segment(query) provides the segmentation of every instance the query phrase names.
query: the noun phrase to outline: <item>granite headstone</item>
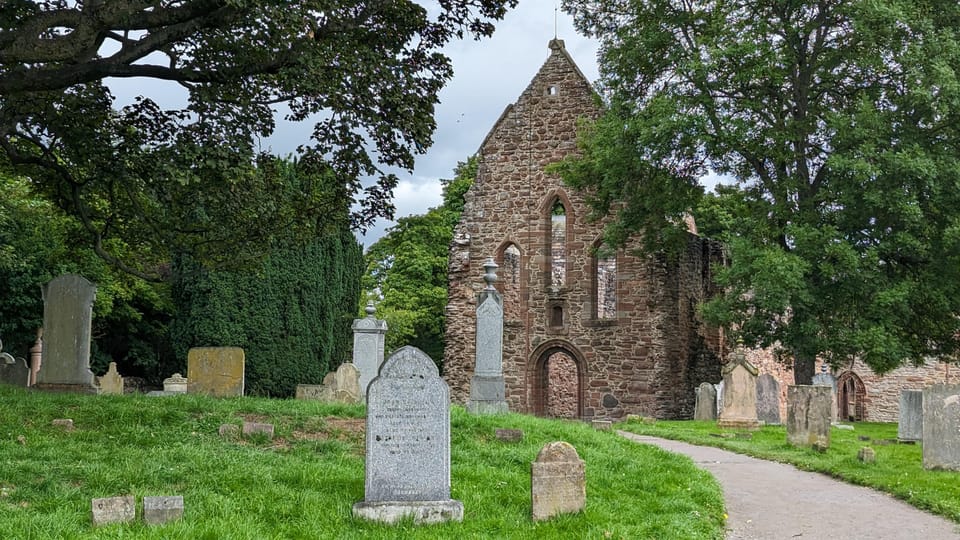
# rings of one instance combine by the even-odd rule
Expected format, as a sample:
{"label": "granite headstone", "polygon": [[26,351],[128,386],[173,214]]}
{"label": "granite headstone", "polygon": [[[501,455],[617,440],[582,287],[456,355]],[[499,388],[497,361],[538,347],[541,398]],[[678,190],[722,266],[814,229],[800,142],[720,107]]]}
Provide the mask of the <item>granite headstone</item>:
{"label": "granite headstone", "polygon": [[182,496],[145,496],[143,499],[143,518],[146,523],[152,525],[158,525],[177,520],[183,516],[184,510],[184,502]]}
{"label": "granite headstone", "polygon": [[771,374],[761,374],[757,380],[757,415],[759,420],[765,424],[770,425],[777,425],[781,424],[780,408],[780,384]]}
{"label": "granite headstone", "polygon": [[30,377],[30,370],[25,361],[16,359],[11,355],[2,351],[2,341],[0,341],[0,382],[16,386],[24,387],[28,386]]}
{"label": "granite headstone", "polygon": [[384,360],[384,351],[385,335],[388,329],[386,321],[375,318],[376,309],[372,301],[368,303],[365,309],[366,317],[354,320],[352,328],[354,333],[353,358],[353,364],[359,371],[359,385],[361,400],[365,398],[370,381],[376,376]]}
{"label": "granite headstone", "polygon": [[92,324],[92,308],[96,293],[96,286],[79,275],[65,274],[54,279],[42,287],[44,307],[44,329],[41,368],[38,374],[36,388],[41,389],[93,393],[97,392],[94,375],[90,368],[90,355]]}
{"label": "granite headstone", "polygon": [[923,432],[923,409],[922,404],[923,394],[921,390],[901,390],[899,401],[898,434],[898,439],[902,441],[921,441]]}
{"label": "granite headstone", "polygon": [[484,263],[486,287],[478,295],[476,314],[475,370],[470,385],[470,398],[467,404],[467,409],[474,414],[493,414],[509,412],[505,398],[505,383],[502,367],[503,341],[503,323],[504,315],[501,295],[493,286],[497,278],[495,272],[497,266],[491,258]]}
{"label": "granite headstone", "polygon": [[936,384],[923,390],[922,397],[922,460],[924,469],[960,471],[960,385]]}

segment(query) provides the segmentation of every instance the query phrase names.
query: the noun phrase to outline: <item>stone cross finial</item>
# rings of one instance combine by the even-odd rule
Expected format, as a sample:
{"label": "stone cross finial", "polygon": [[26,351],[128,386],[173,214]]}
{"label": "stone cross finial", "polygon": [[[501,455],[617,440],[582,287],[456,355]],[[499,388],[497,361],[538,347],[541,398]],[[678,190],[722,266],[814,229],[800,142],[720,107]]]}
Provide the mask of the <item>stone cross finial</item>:
{"label": "stone cross finial", "polygon": [[496,270],[498,266],[490,256],[485,262],[483,266],[485,273],[483,278],[486,283],[485,290],[494,290],[494,284],[497,280]]}

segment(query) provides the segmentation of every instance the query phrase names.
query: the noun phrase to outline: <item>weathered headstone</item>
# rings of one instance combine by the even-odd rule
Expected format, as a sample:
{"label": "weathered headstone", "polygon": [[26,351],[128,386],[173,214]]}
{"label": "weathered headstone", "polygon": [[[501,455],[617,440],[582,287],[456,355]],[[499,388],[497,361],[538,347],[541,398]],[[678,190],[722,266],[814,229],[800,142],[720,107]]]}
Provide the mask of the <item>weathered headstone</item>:
{"label": "weathered headstone", "polygon": [[245,437],[250,437],[256,435],[263,435],[272,440],[274,436],[274,425],[268,423],[250,422],[244,421],[242,428],[242,435]]}
{"label": "weathered headstone", "polygon": [[182,496],[145,496],[143,499],[143,518],[146,523],[152,525],[157,525],[180,519],[183,515],[184,509],[184,502]]}
{"label": "weathered headstone", "polygon": [[722,428],[751,429],[759,428],[760,423],[757,417],[756,390],[756,383],[758,372],[757,368],[747,360],[742,350],[739,349],[728,354],[728,361],[722,368],[724,388],[723,397],[723,409],[719,414],[718,426]]}
{"label": "weathered headstone", "polygon": [[923,390],[922,397],[922,450],[923,468],[928,469],[935,469],[960,471],[960,385],[936,384]]}
{"label": "weathered headstone", "polygon": [[243,349],[236,347],[205,347],[201,348],[191,348],[188,353],[188,392],[192,394],[202,394],[219,397],[243,396],[244,390],[245,358]]}
{"label": "weathered headstone", "polygon": [[922,399],[923,395],[921,390],[902,390],[899,399],[898,439],[902,441],[920,441],[923,433],[923,414]]}
{"label": "weathered headstone", "polygon": [[17,360],[11,355],[2,351],[2,341],[0,341],[0,382],[16,386],[24,387],[28,386],[30,377],[30,370],[25,361],[21,359]]}
{"label": "weathered headstone", "polygon": [[506,442],[518,442],[523,440],[524,433],[523,430],[515,429],[497,428],[495,431],[495,436],[498,440]]}
{"label": "weathered headstone", "polygon": [[829,386],[831,389],[831,422],[834,423],[838,421],[838,409],[836,397],[837,394],[836,379],[832,374],[828,372],[828,368],[827,364],[821,364],[821,372],[816,374],[812,378],[812,384],[815,386]]}
{"label": "weathered headstone", "polygon": [[594,429],[602,431],[612,431],[612,421],[608,420],[601,420],[592,420],[591,424]]}
{"label": "weathered headstone", "polygon": [[115,362],[110,362],[107,373],[100,377],[98,377],[98,383],[99,393],[105,395],[122,395],[124,392],[124,386],[123,379],[118,372]]}
{"label": "weathered headstone", "polygon": [[365,398],[370,381],[376,376],[384,360],[384,351],[385,335],[388,329],[386,321],[375,318],[376,309],[372,301],[368,303],[365,309],[366,317],[361,319],[355,319],[352,327],[354,334],[353,357],[353,364],[360,371],[359,384],[361,400]]}
{"label": "weathered headstone", "polygon": [[334,372],[328,373],[324,378],[322,385],[307,385],[303,384],[297,385],[295,398],[303,400],[318,400],[327,402],[356,403],[361,401],[362,397],[359,381],[361,373],[352,363],[345,362]]}
{"label": "weathered headstone", "polygon": [[759,420],[765,424],[770,425],[779,425],[781,422],[780,407],[780,386],[778,381],[770,374],[761,374],[757,380],[757,415]]}
{"label": "weathered headstone", "polygon": [[97,393],[94,376],[90,368],[90,349],[92,326],[92,308],[96,293],[96,286],[81,276],[67,274],[59,276],[42,287],[44,306],[44,340],[42,354],[42,368],[38,374],[36,387],[40,389],[89,393]]}
{"label": "weathered headstone", "polygon": [[91,500],[91,505],[92,525],[99,526],[114,523],[130,522],[135,520],[136,514],[135,496],[124,496],[120,497],[99,498]]}
{"label": "weathered headstone", "polygon": [[175,373],[170,377],[163,380],[163,384],[164,392],[169,392],[175,394],[188,392],[188,386],[189,380],[181,375],[180,373]]}
{"label": "weathered headstone", "polygon": [[699,385],[695,390],[695,399],[694,420],[707,421],[713,421],[717,419],[716,403],[717,399],[715,385],[705,382]]}
{"label": "weathered headstone", "polygon": [[508,405],[505,399],[505,383],[502,367],[503,343],[503,301],[501,295],[494,287],[497,277],[495,273],[497,266],[491,257],[484,263],[486,287],[477,295],[476,322],[475,370],[470,385],[470,398],[467,404],[467,409],[474,414],[495,414],[508,412]]}
{"label": "weathered headstone", "polygon": [[876,462],[876,454],[874,449],[870,447],[861,447],[858,452],[858,461],[869,464]]}
{"label": "weathered headstone", "polygon": [[718,418],[722,412],[723,406],[724,382],[721,380],[719,383],[714,385],[716,392],[717,401],[716,406],[716,414]]}
{"label": "weathered headstone", "polygon": [[827,449],[830,443],[831,407],[832,398],[831,389],[826,386],[816,386],[799,385],[787,387],[787,422],[786,427],[788,443],[797,446],[802,446]]}
{"label": "weathered headstone", "polygon": [[441,378],[433,360],[417,348],[408,346],[402,348],[385,361],[378,376],[369,383],[367,397],[365,484],[365,500],[354,505],[354,515],[368,519],[391,523],[410,515],[417,524],[463,520],[463,504],[450,498],[450,451],[449,388]]}
{"label": "weathered headstone", "polygon": [[325,395],[324,390],[324,384],[297,384],[295,391],[295,399],[302,400],[323,400]]}
{"label": "weathered headstone", "polygon": [[566,442],[559,441],[549,443],[542,448],[535,461],[531,464],[531,497],[532,519],[536,521],[548,519],[558,514],[579,512],[584,509],[586,500],[585,475],[585,466],[573,446]]}

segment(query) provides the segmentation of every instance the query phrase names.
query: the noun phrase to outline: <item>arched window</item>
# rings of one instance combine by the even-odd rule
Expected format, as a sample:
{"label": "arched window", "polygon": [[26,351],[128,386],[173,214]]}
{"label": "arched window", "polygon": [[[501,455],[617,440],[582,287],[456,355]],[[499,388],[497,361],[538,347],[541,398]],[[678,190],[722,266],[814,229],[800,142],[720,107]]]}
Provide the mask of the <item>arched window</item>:
{"label": "arched window", "polygon": [[557,198],[551,210],[550,261],[551,273],[550,286],[559,288],[564,286],[566,281],[566,209],[561,201]]}
{"label": "arched window", "polygon": [[521,301],[521,252],[515,244],[510,243],[501,251],[500,272],[497,280],[501,290],[503,301],[504,316],[505,320],[513,320],[520,319],[522,314]]}
{"label": "arched window", "polygon": [[596,319],[615,319],[617,311],[617,268],[616,253],[607,253],[604,249],[600,249],[595,259],[594,280]]}

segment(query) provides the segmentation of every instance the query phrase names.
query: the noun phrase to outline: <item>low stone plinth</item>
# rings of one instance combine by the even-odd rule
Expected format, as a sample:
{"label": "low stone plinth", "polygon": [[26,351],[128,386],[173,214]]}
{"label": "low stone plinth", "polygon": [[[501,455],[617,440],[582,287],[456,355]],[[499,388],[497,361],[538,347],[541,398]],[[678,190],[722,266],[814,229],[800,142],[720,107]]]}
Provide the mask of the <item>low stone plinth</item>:
{"label": "low stone plinth", "polygon": [[457,500],[446,500],[444,501],[397,501],[359,502],[353,505],[353,515],[365,519],[391,524],[395,523],[410,515],[416,524],[429,524],[453,521],[462,521],[464,509],[462,502]]}

